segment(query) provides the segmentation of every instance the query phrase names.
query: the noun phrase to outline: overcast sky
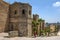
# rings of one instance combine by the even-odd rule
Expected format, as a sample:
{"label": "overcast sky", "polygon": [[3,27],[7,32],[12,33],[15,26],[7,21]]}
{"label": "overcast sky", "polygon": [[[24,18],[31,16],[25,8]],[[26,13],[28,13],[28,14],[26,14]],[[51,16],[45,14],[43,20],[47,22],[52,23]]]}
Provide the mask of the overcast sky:
{"label": "overcast sky", "polygon": [[46,22],[52,23],[55,22],[53,23],[58,22],[60,22],[60,0],[5,0],[6,2],[11,3],[16,2],[14,1],[20,2],[29,3],[32,7],[32,14],[38,14],[40,18],[44,19]]}

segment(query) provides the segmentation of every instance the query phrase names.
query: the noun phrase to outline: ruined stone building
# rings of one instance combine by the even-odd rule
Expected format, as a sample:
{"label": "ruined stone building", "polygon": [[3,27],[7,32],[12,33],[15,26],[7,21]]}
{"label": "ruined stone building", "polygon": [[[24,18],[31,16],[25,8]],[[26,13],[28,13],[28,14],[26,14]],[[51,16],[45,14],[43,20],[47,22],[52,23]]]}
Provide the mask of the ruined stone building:
{"label": "ruined stone building", "polygon": [[[0,33],[3,32],[7,32],[8,33],[12,31],[17,31],[18,32],[18,36],[26,36],[24,37],[28,36],[29,36],[29,37],[33,35],[33,29],[32,22],[34,19],[37,23],[39,19],[39,16],[37,15],[33,15],[33,18],[31,18],[32,12],[32,6],[31,5],[27,3],[15,2],[12,4],[6,3],[5,1],[1,0],[0,1]],[[44,28],[44,22],[46,21],[42,20],[44,21],[39,22],[39,24],[37,28],[37,35],[40,35],[40,30],[43,30]]]}
{"label": "ruined stone building", "polygon": [[50,29],[50,35],[55,36],[53,35],[57,35],[57,27],[56,29],[57,26],[53,24],[51,24],[49,25]]}
{"label": "ruined stone building", "polygon": [[32,6],[27,3],[13,2],[15,3],[11,4],[7,3],[2,0],[0,0],[0,33],[3,32],[17,31],[18,31],[19,35],[22,34],[22,36],[31,36],[32,34],[31,26],[32,28],[31,24],[32,26],[31,22],[32,24],[31,16]]}

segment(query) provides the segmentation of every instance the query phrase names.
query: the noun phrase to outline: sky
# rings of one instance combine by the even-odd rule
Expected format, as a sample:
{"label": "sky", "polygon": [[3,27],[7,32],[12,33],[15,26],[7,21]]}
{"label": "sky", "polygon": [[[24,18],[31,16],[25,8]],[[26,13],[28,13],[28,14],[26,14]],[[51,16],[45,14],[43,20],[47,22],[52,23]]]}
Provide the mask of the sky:
{"label": "sky", "polygon": [[45,22],[52,23],[60,22],[60,0],[3,0],[9,3],[14,3],[15,1],[19,2],[28,3],[32,6],[32,14],[38,14],[39,16],[39,18],[41,18],[45,20]]}

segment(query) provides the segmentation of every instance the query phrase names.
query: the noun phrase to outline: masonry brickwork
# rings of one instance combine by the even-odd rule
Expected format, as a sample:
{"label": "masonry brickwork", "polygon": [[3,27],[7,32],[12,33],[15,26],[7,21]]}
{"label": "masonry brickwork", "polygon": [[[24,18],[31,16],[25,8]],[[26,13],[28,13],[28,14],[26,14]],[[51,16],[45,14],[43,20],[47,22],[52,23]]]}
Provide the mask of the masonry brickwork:
{"label": "masonry brickwork", "polygon": [[9,4],[5,2],[2,0],[0,0],[0,32],[4,32],[17,31],[19,32],[19,36],[21,34],[23,36],[31,36],[32,35],[31,30],[32,32],[31,27],[31,23],[32,25],[31,21],[32,23],[31,16],[32,12],[31,14],[32,8],[32,6],[27,3],[24,3],[16,2],[12,4]]}
{"label": "masonry brickwork", "polygon": [[[34,20],[38,22],[39,16],[37,15],[33,15],[33,18],[31,18],[32,12],[32,6],[31,5],[27,3],[15,2],[12,4],[7,3],[2,0],[0,0],[0,34],[2,32],[6,32],[11,33],[11,31],[13,34],[16,30],[16,32],[19,32],[15,34],[20,34],[17,36],[26,36],[24,37],[28,36],[31,37],[32,35],[32,31],[33,33],[32,28],[33,30],[32,23],[33,19]],[[38,26],[37,28],[38,32],[37,30],[38,34],[39,35],[40,30],[44,29],[44,22],[46,21],[41,21]],[[15,31],[13,33],[12,30],[13,31]]]}

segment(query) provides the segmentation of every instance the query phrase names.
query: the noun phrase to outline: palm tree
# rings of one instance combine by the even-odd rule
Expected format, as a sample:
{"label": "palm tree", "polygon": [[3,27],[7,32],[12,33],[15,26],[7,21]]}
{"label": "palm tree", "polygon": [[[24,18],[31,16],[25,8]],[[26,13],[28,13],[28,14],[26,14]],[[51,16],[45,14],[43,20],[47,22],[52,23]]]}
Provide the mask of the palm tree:
{"label": "palm tree", "polygon": [[41,35],[45,35],[45,30],[40,30],[41,34]]}
{"label": "palm tree", "polygon": [[46,33],[47,31],[48,35],[49,37],[50,30],[49,26],[48,28],[47,26]]}
{"label": "palm tree", "polygon": [[37,21],[40,22],[42,21],[42,18],[41,18]]}
{"label": "palm tree", "polygon": [[33,28],[33,34],[35,34],[36,33],[37,35],[37,25],[38,27],[39,23],[33,20],[32,22]]}
{"label": "palm tree", "polygon": [[[39,24],[41,25],[41,24],[44,20],[41,18],[39,19],[38,20]],[[43,30],[40,30],[39,35],[40,33],[40,37],[42,33],[41,31]]]}

